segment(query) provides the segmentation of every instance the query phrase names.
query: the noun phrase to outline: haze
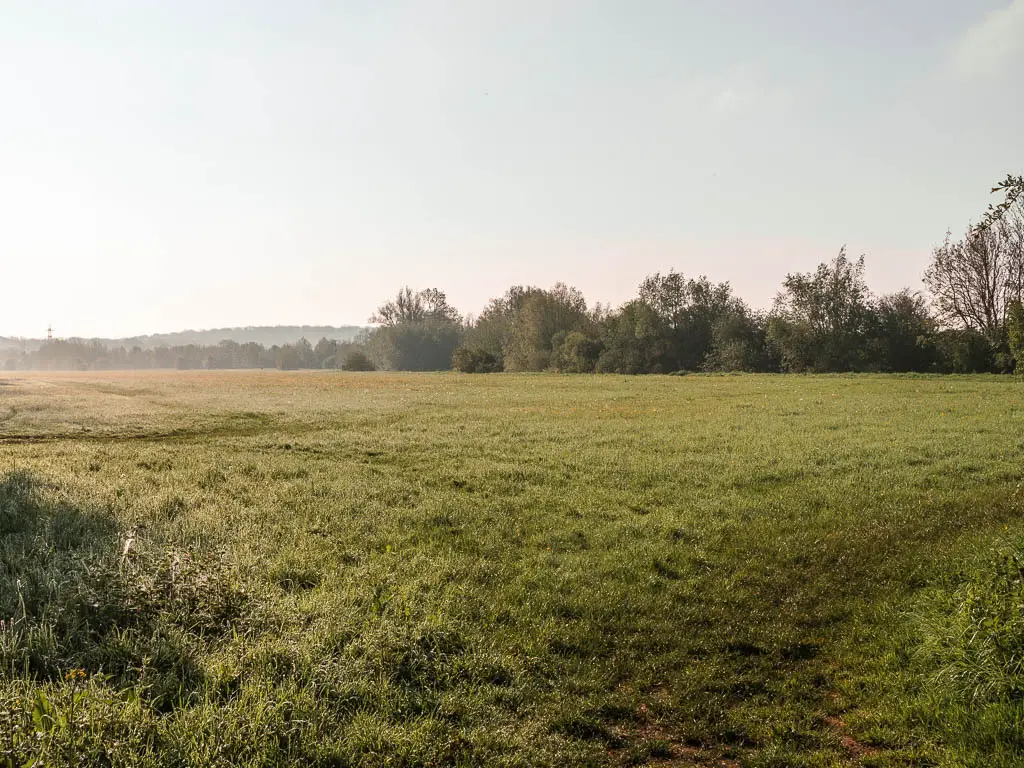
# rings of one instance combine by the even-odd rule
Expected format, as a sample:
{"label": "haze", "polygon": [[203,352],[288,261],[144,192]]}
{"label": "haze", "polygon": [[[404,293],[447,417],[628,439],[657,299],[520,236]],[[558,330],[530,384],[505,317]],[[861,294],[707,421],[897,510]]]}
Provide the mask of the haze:
{"label": "haze", "polygon": [[442,288],[461,311],[475,312],[514,282],[547,286],[559,280],[578,286],[590,301],[618,303],[630,297],[645,274],[670,268],[727,281],[754,306],[768,306],[786,272],[809,270],[843,246],[867,254],[868,280],[877,291],[919,286],[932,248],[949,228],[959,231],[989,203],[988,188],[1007,173],[1024,171],[1019,73],[1024,62],[1024,0],[849,0],[725,0],[610,2],[198,2],[4,0],[0,5],[0,282],[0,335],[41,336],[51,322],[61,335],[112,337],[179,329],[281,323],[360,324],[401,285]]}

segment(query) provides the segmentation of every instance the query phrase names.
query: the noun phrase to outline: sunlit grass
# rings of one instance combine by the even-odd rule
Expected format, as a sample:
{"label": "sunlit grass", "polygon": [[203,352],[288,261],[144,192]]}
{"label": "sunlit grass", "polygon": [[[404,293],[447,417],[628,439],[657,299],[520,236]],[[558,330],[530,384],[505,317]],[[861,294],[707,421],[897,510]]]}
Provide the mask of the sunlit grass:
{"label": "sunlit grass", "polygon": [[19,760],[41,757],[65,765],[85,755],[123,765],[451,765],[681,764],[824,765],[1016,764],[1023,752],[997,723],[1010,709],[943,697],[925,628],[955,603],[965,569],[984,568],[989,552],[1021,536],[1024,412],[1019,381],[996,377],[604,377],[327,374],[257,372],[10,374],[0,389],[0,512],[4,529],[1,650],[6,718],[21,735],[0,744]]}

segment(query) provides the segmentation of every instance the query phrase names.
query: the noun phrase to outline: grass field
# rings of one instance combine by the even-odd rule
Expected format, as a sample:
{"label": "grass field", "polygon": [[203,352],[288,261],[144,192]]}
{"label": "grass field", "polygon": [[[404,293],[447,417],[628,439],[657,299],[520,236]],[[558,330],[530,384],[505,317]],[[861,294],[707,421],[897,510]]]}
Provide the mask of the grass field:
{"label": "grass field", "polygon": [[[322,766],[523,765],[891,766],[1024,764],[1020,672],[1006,648],[1019,639],[1020,545],[1024,531],[1024,387],[1010,377],[492,376],[262,372],[10,374],[0,384],[0,765]],[[1005,615],[986,597],[1002,589],[1015,608]]]}

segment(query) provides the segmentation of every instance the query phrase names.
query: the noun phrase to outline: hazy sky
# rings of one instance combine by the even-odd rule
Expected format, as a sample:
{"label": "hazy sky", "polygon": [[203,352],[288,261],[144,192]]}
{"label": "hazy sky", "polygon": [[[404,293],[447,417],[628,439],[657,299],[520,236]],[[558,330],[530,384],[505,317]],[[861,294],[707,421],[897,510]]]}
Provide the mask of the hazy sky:
{"label": "hazy sky", "polygon": [[867,256],[870,283],[877,292],[919,285],[932,246],[983,212],[992,183],[1024,168],[1024,0],[405,0],[0,0],[0,335],[42,335],[51,321],[60,335],[119,335],[246,324],[359,323],[401,285],[442,288],[458,308],[473,313],[512,283],[577,285],[592,301],[622,303],[647,273],[670,269],[727,281],[754,305],[768,306],[786,271],[808,271],[844,245]]}

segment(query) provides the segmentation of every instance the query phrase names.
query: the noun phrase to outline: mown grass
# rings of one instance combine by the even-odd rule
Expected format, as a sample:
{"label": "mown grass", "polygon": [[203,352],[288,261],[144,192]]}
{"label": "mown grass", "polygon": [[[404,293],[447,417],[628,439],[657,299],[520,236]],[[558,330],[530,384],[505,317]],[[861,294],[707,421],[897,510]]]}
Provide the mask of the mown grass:
{"label": "mown grass", "polygon": [[1024,647],[1017,543],[1022,540],[1024,427],[1021,383],[1009,378],[705,376],[647,378],[269,373],[19,374],[0,390],[0,764],[111,765],[1018,765],[1024,761],[1018,644]]}

